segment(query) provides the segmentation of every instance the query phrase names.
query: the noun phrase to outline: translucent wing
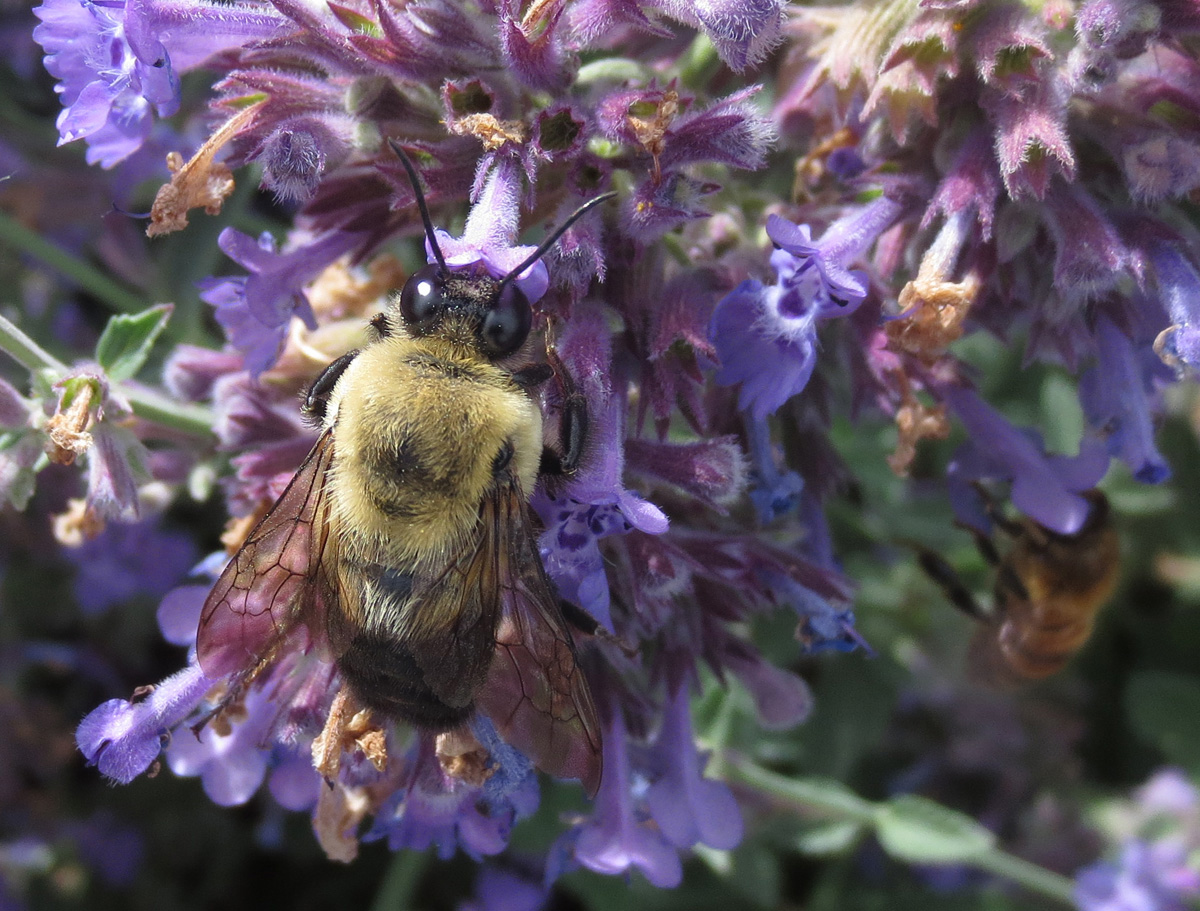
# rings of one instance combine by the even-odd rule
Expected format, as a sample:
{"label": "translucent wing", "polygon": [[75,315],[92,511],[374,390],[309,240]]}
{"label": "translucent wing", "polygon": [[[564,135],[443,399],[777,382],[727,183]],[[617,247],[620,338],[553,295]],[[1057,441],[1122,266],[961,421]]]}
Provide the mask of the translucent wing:
{"label": "translucent wing", "polygon": [[219,577],[202,609],[197,638],[197,655],[202,670],[210,677],[233,675],[251,676],[277,655],[286,640],[302,648],[305,626],[310,635],[324,629],[324,615],[337,594],[325,567],[331,566],[336,539],[327,520],[325,504],[326,475],[334,455],[332,432],[326,429],[275,504],[253,530]]}
{"label": "translucent wing", "polygon": [[597,792],[601,777],[602,737],[596,711],[553,585],[545,573],[518,482],[513,477],[499,484],[497,492],[483,503],[481,552],[493,563],[502,608],[495,634],[495,654],[476,704],[491,720],[504,740],[528,756],[540,769],[554,776],[580,779],[590,797]]}

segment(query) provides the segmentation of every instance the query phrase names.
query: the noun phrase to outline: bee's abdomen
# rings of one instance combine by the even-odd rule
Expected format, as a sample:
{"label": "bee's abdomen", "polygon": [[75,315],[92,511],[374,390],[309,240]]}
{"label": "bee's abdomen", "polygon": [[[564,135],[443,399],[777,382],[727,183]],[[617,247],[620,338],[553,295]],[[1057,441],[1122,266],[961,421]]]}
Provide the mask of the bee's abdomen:
{"label": "bee's abdomen", "polygon": [[464,722],[474,710],[473,704],[452,707],[440,699],[425,682],[423,673],[411,652],[393,638],[364,630],[355,636],[337,663],[343,679],[362,704],[376,712],[408,722],[422,728],[443,730]]}

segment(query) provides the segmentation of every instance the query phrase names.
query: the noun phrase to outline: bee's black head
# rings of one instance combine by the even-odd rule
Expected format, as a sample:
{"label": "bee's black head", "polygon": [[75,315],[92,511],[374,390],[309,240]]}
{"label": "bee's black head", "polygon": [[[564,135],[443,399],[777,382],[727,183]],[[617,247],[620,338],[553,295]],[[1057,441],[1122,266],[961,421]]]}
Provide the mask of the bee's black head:
{"label": "bee's black head", "polygon": [[527,340],[532,324],[532,308],[526,296],[515,283],[494,279],[490,275],[444,269],[439,264],[430,264],[412,274],[398,294],[398,307],[406,328],[412,334],[419,337],[439,332],[448,317],[455,317],[474,328],[476,344],[489,360],[499,360],[516,352]]}
{"label": "bee's black head", "polygon": [[445,330],[447,316],[455,316],[459,325],[465,324],[473,330],[476,344],[488,359],[497,360],[515,353],[526,341],[532,325],[532,305],[516,283],[517,277],[540,260],[569,228],[590,209],[616,195],[610,192],[594,198],[579,207],[524,260],[500,279],[496,279],[480,269],[450,270],[439,246],[415,166],[403,148],[393,140],[388,141],[403,164],[412,184],[416,203],[424,226],[426,238],[436,262],[422,268],[409,277],[399,294],[399,310],[406,327],[413,335],[420,337]]}

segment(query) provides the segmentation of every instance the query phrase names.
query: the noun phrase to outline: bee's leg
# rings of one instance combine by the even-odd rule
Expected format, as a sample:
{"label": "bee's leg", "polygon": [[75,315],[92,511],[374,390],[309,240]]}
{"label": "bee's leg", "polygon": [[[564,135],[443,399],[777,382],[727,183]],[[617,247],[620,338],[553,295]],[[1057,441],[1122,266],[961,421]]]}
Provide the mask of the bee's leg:
{"label": "bee's leg", "polygon": [[369,324],[375,335],[376,340],[388,337],[393,334],[393,329],[388,317],[387,311],[378,314],[370,320]]}
{"label": "bee's leg", "polygon": [[306,394],[302,409],[306,418],[313,423],[319,425],[324,421],[329,398],[337,382],[351,362],[359,354],[358,350],[353,350],[333,361],[314,380]]}
{"label": "bee's leg", "polygon": [[573,627],[585,634],[618,647],[629,657],[635,657],[638,652],[637,648],[624,640],[611,633],[584,609],[564,599],[559,599],[560,610],[564,619]]}
{"label": "bee's leg", "polygon": [[988,518],[998,527],[1010,536],[1015,537],[1023,532],[1024,525],[1018,520],[1012,519],[1004,513],[1002,505],[988,488],[978,481],[973,481],[972,486],[983,501]]}
{"label": "bee's leg", "polygon": [[548,381],[554,374],[554,369],[547,363],[536,363],[514,372],[511,376],[514,383],[522,389],[533,389]]}
{"label": "bee's leg", "polygon": [[1011,565],[1002,565],[999,570],[996,582],[996,592],[1009,592],[1019,601],[1031,601],[1028,590],[1020,577]]}
{"label": "bee's leg", "polygon": [[956,570],[943,558],[932,550],[918,546],[918,563],[923,572],[936,584],[940,587],[948,600],[957,608],[974,619],[986,622],[993,622],[993,617],[979,603]]}
{"label": "bee's leg", "polygon": [[956,522],[955,524],[971,534],[975,542],[977,550],[989,565],[994,567],[1001,565],[1001,557],[992,538],[972,526]]}
{"label": "bee's leg", "polygon": [[539,473],[555,476],[570,475],[576,471],[583,456],[588,432],[588,418],[587,401],[584,395],[578,391],[571,377],[556,354],[551,349],[547,354],[552,368],[562,387],[562,401],[559,434],[561,452],[547,447],[543,451]]}

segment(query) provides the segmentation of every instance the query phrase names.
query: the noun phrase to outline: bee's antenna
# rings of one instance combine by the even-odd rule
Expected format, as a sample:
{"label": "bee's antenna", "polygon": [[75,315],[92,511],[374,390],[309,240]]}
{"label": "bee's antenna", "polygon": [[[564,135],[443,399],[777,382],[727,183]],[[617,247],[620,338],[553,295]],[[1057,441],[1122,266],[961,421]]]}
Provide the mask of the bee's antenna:
{"label": "bee's antenna", "polygon": [[[405,150],[393,139],[389,138],[388,143],[399,158],[408,174],[414,190],[415,198],[423,223],[426,237],[439,266],[443,272],[447,272],[448,268],[435,236],[435,231],[422,189],[419,177],[413,162]],[[526,268],[527,264],[520,268]]]}
{"label": "bee's antenna", "polygon": [[578,208],[556,229],[539,245],[535,251],[500,280],[499,285],[501,289],[522,272],[541,259],[565,232],[586,213],[598,205],[617,196],[616,192],[608,192],[587,201]]}

